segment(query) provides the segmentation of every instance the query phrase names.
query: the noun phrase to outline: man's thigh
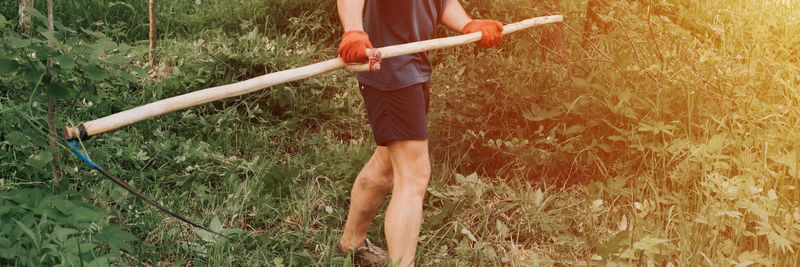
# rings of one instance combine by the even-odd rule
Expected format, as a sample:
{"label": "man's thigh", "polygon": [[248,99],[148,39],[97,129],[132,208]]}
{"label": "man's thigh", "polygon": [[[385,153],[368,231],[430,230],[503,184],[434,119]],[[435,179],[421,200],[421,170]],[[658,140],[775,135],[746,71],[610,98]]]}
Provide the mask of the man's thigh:
{"label": "man's thigh", "polygon": [[386,146],[389,142],[397,140],[428,140],[427,123],[427,115],[429,95],[429,88],[427,83],[420,83],[408,87],[390,91],[383,91],[364,84],[358,84],[365,103],[368,117],[375,141],[380,146]]}

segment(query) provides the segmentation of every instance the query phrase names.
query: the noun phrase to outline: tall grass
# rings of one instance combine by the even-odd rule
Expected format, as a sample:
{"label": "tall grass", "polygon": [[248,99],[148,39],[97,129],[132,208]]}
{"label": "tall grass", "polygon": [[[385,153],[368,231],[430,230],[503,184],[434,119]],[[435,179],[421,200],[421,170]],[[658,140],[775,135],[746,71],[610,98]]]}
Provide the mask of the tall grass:
{"label": "tall grass", "polygon": [[[538,43],[536,38],[509,40],[503,48],[508,60],[486,60],[488,52],[460,48],[443,53],[447,62],[473,62],[465,66],[447,65],[439,84],[445,85],[443,102],[454,106],[468,102],[468,108],[444,114],[443,123],[457,122],[440,136],[452,142],[467,141],[467,168],[482,168],[492,177],[510,180],[544,177],[548,184],[569,184],[577,178],[588,203],[613,203],[596,233],[578,235],[597,237],[595,249],[580,256],[606,262],[633,262],[641,264],[760,264],[797,265],[795,251],[800,243],[796,231],[798,226],[794,204],[797,200],[796,159],[796,97],[800,82],[797,78],[797,24],[791,24],[800,9],[772,1],[668,1],[654,2],[616,1],[603,10],[602,20],[612,27],[606,34],[583,36],[572,30],[568,36],[572,58],[565,77],[552,63],[532,61],[541,48],[523,44]],[[583,29],[582,6],[563,5],[570,29]],[[590,45],[581,45],[588,37]]]}
{"label": "tall grass", "polygon": [[[293,23],[293,19],[304,13],[319,12],[317,17],[325,19],[329,22],[335,21],[334,12],[335,3],[329,1],[323,2],[302,0],[298,1],[277,0],[271,1],[256,1],[236,0],[232,1],[210,0],[193,1],[188,0],[178,1],[157,1],[155,10],[158,38],[172,38],[192,35],[209,30],[219,30],[230,33],[248,32],[254,27],[259,27],[265,33],[286,32]],[[78,30],[83,29],[102,30],[119,41],[130,43],[147,40],[149,29],[148,1],[136,1],[72,0],[70,1],[54,1],[55,19],[66,26]],[[12,21],[17,21],[17,3],[9,0],[0,4],[0,14]],[[313,31],[299,32],[291,31],[295,34],[306,34],[328,36],[333,28],[318,28]],[[46,1],[35,1],[35,8],[41,11],[46,10]]]}
{"label": "tall grass", "polygon": [[[435,170],[426,202],[418,256],[420,265],[588,265],[608,263],[662,265],[797,265],[796,250],[800,248],[798,199],[798,108],[800,28],[796,22],[800,9],[794,2],[776,1],[612,1],[600,12],[608,32],[584,36],[586,1],[563,1],[561,8],[567,20],[566,39],[571,56],[566,64],[541,60],[548,52],[536,30],[509,35],[497,50],[466,46],[431,52],[437,68],[432,81],[431,140]],[[373,148],[354,81],[348,73],[334,73],[159,117],[89,140],[89,155],[145,192],[191,218],[241,235],[233,241],[216,239],[156,212],[70,158],[66,163],[71,184],[80,189],[85,199],[107,209],[115,222],[142,239],[141,262],[153,265],[345,265],[349,259],[334,256],[331,249],[341,232],[353,178]],[[125,90],[104,88],[109,110],[120,110],[186,92],[298,66],[333,56],[340,31],[332,1],[202,1],[164,1],[158,6],[161,66],[149,70],[149,77]],[[146,1],[117,2],[56,0],[57,15],[72,27],[101,30],[127,43],[145,39]],[[509,23],[530,16],[529,0],[481,1],[463,1],[473,15]],[[8,91],[1,99],[0,111],[28,103]],[[368,234],[377,244],[384,245],[380,216]],[[64,113],[60,121],[81,121],[103,114]],[[138,256],[129,250],[121,263],[138,264]],[[4,16],[13,21],[15,10],[1,5]],[[22,187],[22,181],[14,180],[1,188]],[[132,53],[144,51],[139,45]]]}

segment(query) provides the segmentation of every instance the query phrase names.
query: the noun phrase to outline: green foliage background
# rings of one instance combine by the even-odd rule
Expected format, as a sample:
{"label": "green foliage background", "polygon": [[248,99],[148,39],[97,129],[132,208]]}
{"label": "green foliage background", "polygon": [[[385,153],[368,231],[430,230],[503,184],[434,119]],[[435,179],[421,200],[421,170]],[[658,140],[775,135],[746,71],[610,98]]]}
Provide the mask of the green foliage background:
{"label": "green foliage background", "polygon": [[[434,171],[426,202],[418,257],[420,265],[581,265],[593,264],[680,265],[798,265],[800,222],[798,183],[798,101],[800,50],[800,6],[785,1],[609,1],[592,27],[606,31],[584,36],[586,1],[562,1],[568,58],[554,61],[540,29],[509,35],[496,50],[465,46],[430,52],[436,65],[432,83],[431,141]],[[353,178],[374,148],[352,74],[337,72],[157,117],[83,142],[91,158],[163,204],[217,230],[239,234],[231,242],[188,227],[137,200],[67,154],[61,164],[68,179],[59,187],[52,185],[48,161],[66,150],[47,148],[45,96],[57,98],[59,128],[187,92],[229,83],[334,57],[341,32],[333,1],[245,0],[163,1],[157,8],[160,35],[157,66],[146,65],[147,1],[79,1],[56,1],[56,32],[46,32],[43,16],[36,16],[37,33],[27,37],[15,33],[16,3],[0,3],[0,222],[0,264],[39,264],[112,263],[156,265],[347,265],[349,258],[334,257],[332,246],[341,233]],[[529,0],[464,1],[472,16],[514,22],[531,16]],[[369,236],[383,246],[381,214]],[[52,79],[43,76],[47,57],[53,58]],[[441,28],[438,35],[453,34]]]}

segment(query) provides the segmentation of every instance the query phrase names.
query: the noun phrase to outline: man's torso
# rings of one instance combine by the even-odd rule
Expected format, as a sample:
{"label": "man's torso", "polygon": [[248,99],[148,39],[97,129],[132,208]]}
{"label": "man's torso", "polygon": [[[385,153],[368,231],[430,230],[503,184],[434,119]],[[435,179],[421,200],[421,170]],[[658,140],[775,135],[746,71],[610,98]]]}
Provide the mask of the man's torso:
{"label": "man's torso", "polygon": [[[364,20],[364,27],[374,47],[381,47],[431,39],[445,4],[446,0],[368,0],[366,4],[366,16]],[[431,62],[425,52],[385,59],[381,63],[381,71],[372,73],[358,73],[357,77],[360,82],[381,90],[389,91],[428,81],[432,70]]]}

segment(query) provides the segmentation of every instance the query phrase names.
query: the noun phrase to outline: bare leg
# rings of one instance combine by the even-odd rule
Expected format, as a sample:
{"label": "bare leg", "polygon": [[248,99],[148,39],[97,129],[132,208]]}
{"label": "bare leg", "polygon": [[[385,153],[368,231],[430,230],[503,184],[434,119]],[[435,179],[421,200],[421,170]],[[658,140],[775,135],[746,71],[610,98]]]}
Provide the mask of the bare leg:
{"label": "bare leg", "polygon": [[421,223],[423,199],[425,194],[431,171],[427,140],[404,140],[391,142],[388,146],[393,173],[393,181],[392,197],[389,204],[384,224],[385,228],[385,233],[389,251],[389,256],[395,264],[401,259],[400,266],[413,266]]}
{"label": "bare leg", "polygon": [[353,186],[351,193],[350,205],[347,220],[344,228],[344,232],[340,242],[341,247],[347,251],[351,251],[355,248],[363,246],[369,226],[385,197],[392,188],[392,166],[388,149],[384,146],[378,146],[372,156],[359,173]]}

